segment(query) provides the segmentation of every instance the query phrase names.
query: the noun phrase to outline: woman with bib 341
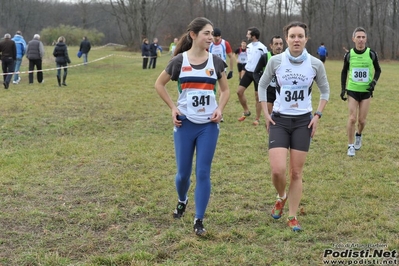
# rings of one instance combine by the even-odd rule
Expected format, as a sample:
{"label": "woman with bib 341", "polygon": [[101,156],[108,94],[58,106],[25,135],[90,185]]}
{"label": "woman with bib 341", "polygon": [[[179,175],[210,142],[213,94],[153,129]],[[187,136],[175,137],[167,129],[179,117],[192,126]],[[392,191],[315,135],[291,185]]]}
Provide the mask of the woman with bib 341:
{"label": "woman with bib 341", "polygon": [[[207,51],[213,40],[213,23],[206,18],[200,17],[193,20],[188,26],[187,32],[181,37],[175,49],[173,57],[166,68],[159,76],[155,84],[155,90],[172,111],[172,118],[174,126],[174,142],[177,167],[177,173],[175,179],[175,183],[178,196],[178,204],[173,214],[174,218],[181,218],[185,213],[188,201],[188,193],[194,155],[196,151],[196,176],[194,232],[199,236],[204,235],[206,231],[203,225],[203,220],[210,196],[211,186],[210,176],[211,166],[219,134],[219,124],[222,118],[222,112],[228,101],[230,93],[225,72],[227,66],[223,60]],[[171,80],[178,82],[178,97],[177,106],[172,101],[166,89],[166,84]],[[219,104],[216,100],[216,81],[220,91]]]}

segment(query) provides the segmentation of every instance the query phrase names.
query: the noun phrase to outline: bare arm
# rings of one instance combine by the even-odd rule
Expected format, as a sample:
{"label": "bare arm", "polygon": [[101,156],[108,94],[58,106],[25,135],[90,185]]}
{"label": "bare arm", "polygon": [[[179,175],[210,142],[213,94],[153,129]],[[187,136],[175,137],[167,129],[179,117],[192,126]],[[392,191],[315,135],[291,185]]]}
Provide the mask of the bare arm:
{"label": "bare arm", "polygon": [[181,121],[177,119],[177,115],[181,115],[180,111],[178,109],[168,93],[166,88],[166,84],[171,80],[171,77],[164,69],[158,77],[155,83],[155,88],[158,94],[161,98],[169,107],[172,111],[172,115],[173,123],[175,126],[180,127],[181,125]]}

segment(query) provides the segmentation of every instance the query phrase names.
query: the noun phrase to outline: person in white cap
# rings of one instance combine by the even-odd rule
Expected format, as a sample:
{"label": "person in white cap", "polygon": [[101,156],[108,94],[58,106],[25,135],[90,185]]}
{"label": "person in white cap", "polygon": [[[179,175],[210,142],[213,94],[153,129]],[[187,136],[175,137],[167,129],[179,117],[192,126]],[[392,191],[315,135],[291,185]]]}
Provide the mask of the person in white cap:
{"label": "person in white cap", "polygon": [[37,70],[37,80],[39,83],[43,83],[42,61],[42,59],[44,55],[44,46],[42,42],[40,40],[40,36],[39,34],[35,34],[32,40],[28,43],[26,55],[29,60],[29,84],[33,84],[33,73],[35,66]]}

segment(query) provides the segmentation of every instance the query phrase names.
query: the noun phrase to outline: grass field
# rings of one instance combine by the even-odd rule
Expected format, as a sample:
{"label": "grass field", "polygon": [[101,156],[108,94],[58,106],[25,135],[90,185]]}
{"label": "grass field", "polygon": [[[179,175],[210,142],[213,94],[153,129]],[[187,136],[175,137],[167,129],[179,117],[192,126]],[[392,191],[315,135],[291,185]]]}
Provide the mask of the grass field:
{"label": "grass field", "polygon": [[[159,57],[157,69],[142,70],[140,55],[108,48],[98,48],[89,53],[89,61],[105,57],[86,66],[72,67],[69,71],[66,87],[58,88],[54,70],[44,71],[44,84],[28,85],[28,74],[22,74],[22,83],[0,91],[0,135],[1,139],[0,166],[0,265],[106,265],[110,266],[149,265],[322,265],[324,260],[332,263],[333,257],[323,258],[326,249],[342,252],[349,248],[355,251],[370,250],[399,251],[398,200],[399,181],[398,176],[399,142],[397,125],[399,121],[397,95],[399,62],[381,62],[383,72],[375,91],[363,139],[363,147],[352,159],[346,155],[347,145],[346,128],[348,104],[339,98],[342,61],[326,61],[331,90],[331,96],[311,145],[304,171],[304,191],[299,218],[304,231],[299,233],[290,232],[285,223],[286,216],[277,222],[269,215],[275,199],[275,191],[271,183],[266,140],[267,136],[264,126],[253,127],[251,119],[240,123],[236,119],[243,113],[236,95],[238,83],[237,75],[230,80],[231,98],[224,112],[224,118],[212,170],[212,194],[204,222],[208,232],[205,238],[197,238],[193,232],[194,199],[195,175],[189,195],[191,201],[184,219],[175,221],[171,215],[177,200],[174,184],[175,164],[170,110],[157,95],[153,86],[157,76],[166,65],[169,55]],[[44,69],[55,68],[51,47],[47,47]],[[73,66],[82,62],[76,56],[77,47],[69,47]],[[252,85],[246,92],[253,113],[254,99]],[[172,81],[168,86],[171,95],[176,99],[176,85]],[[371,266],[384,261],[394,263],[378,256]],[[319,96],[316,87],[313,96],[315,107]],[[27,59],[23,60],[22,70],[27,71]],[[364,257],[346,261],[354,264]]]}

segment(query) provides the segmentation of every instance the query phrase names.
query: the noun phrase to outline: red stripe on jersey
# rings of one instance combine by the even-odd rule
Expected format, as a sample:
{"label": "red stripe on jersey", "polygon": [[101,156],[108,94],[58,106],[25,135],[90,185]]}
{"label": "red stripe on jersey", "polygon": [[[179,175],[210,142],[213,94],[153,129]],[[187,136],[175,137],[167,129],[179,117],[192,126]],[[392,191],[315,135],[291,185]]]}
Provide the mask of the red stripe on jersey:
{"label": "red stripe on jersey", "polygon": [[184,91],[184,89],[193,89],[210,90],[214,90],[215,86],[214,84],[204,83],[191,82],[181,83],[181,87]]}

